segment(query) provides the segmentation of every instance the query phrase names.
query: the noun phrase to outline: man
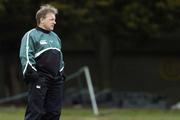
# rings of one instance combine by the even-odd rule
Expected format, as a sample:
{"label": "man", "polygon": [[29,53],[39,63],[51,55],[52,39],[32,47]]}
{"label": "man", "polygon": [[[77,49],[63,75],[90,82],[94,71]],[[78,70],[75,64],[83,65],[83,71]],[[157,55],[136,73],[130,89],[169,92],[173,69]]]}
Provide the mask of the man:
{"label": "man", "polygon": [[64,64],[63,57],[61,49],[61,42],[58,36],[53,32],[54,26],[56,23],[56,15],[58,12],[56,8],[50,5],[44,5],[37,11],[36,15],[37,27],[27,32],[23,37],[21,42],[20,53],[20,58],[22,66],[24,80],[29,86],[28,102],[26,111],[25,116],[25,120],[59,120],[61,111],[62,103],[62,98],[64,78],[63,75]]}

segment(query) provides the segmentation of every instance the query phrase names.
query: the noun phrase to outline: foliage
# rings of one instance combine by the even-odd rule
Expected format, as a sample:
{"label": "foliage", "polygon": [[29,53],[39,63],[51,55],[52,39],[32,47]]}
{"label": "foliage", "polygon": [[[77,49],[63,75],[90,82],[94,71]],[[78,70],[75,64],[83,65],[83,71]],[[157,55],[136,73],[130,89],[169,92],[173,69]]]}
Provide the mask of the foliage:
{"label": "foliage", "polygon": [[4,5],[3,4],[4,0],[0,0],[0,16],[2,16],[2,15],[5,11]]}
{"label": "foliage", "polygon": [[[12,0],[14,1],[6,0],[0,0],[0,13],[4,13],[4,18],[6,15],[7,19],[9,15],[11,15],[15,21],[26,21],[32,24],[34,17],[35,12],[39,7],[40,4],[48,3],[52,4],[58,8],[60,12],[59,13],[60,22],[58,24],[57,31],[63,32],[63,36],[68,40],[79,41],[88,40],[92,39],[97,40],[102,37],[105,37],[109,39],[113,39],[118,38],[123,34],[129,34],[152,35],[156,33],[168,31],[172,31],[177,28],[177,25],[179,25],[179,21],[178,12],[180,4],[178,0],[153,0],[149,1],[139,0],[89,0],[83,1],[85,0],[80,0],[76,1],[72,0],[65,1],[65,0],[60,1],[58,0],[47,0],[43,1],[39,0]],[[3,19],[0,20],[3,21]]]}
{"label": "foliage", "polygon": [[173,10],[169,7],[167,2],[164,0],[154,0],[143,2],[143,0],[130,0],[129,4],[128,4],[123,7],[122,14],[122,19],[125,25],[126,29],[128,29],[128,31],[132,31],[133,33],[138,34],[151,35],[151,36],[162,32],[171,31],[175,30],[177,27],[178,20]]}
{"label": "foliage", "polygon": [[[82,1],[84,0],[79,0],[75,2],[72,0],[60,2],[56,1],[51,3],[55,5],[62,11],[63,18],[61,18],[61,29],[65,30],[66,37],[71,40],[85,40],[92,39],[92,34],[95,41],[102,37],[105,37],[109,39],[119,38],[122,34],[132,34],[132,35],[136,34],[141,36],[144,35],[154,35],[159,33],[172,31],[177,29],[177,26],[179,26],[179,18],[176,11],[178,11],[177,3],[180,3],[175,0],[171,1],[167,0],[153,0],[149,1],[139,0],[90,0]],[[68,38],[70,33],[72,38]]]}

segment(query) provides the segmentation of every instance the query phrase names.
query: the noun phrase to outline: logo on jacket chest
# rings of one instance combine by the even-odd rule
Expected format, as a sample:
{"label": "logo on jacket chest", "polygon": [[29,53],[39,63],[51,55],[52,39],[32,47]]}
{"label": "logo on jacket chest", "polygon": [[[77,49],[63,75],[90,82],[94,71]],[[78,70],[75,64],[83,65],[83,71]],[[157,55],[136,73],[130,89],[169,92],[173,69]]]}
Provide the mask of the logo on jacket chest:
{"label": "logo on jacket chest", "polygon": [[40,40],[40,44],[43,45],[48,44],[47,40]]}

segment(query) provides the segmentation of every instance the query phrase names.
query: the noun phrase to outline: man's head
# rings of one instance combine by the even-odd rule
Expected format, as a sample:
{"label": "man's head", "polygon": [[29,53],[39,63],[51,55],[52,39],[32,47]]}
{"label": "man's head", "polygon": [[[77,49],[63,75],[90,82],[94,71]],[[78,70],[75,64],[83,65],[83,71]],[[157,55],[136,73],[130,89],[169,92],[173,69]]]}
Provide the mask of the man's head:
{"label": "man's head", "polygon": [[50,5],[46,4],[46,5],[41,6],[39,10],[37,11],[36,16],[37,26],[38,26],[46,30],[51,31],[54,29],[54,25],[56,24],[56,15],[58,12],[58,10],[54,7]]}

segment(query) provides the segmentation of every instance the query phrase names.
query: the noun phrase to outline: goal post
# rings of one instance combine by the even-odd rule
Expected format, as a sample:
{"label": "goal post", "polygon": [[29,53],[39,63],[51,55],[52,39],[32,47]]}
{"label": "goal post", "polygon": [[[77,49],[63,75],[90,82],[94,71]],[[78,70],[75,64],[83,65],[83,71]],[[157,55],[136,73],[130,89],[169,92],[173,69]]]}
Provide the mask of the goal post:
{"label": "goal post", "polygon": [[84,68],[84,71],[86,79],[89,92],[91,100],[91,102],[94,114],[96,115],[100,114],[99,113],[96,100],[94,91],[91,78],[90,74],[89,69],[86,65]]}
{"label": "goal post", "polygon": [[89,68],[88,66],[85,66],[81,68],[81,70],[80,68],[78,72],[74,73],[67,77],[67,81],[66,79],[67,82],[83,73],[84,73],[87,85],[90,98],[91,102],[91,104],[93,111],[94,115],[99,115],[99,112],[96,100],[94,89],[92,82],[92,81],[90,73]]}

